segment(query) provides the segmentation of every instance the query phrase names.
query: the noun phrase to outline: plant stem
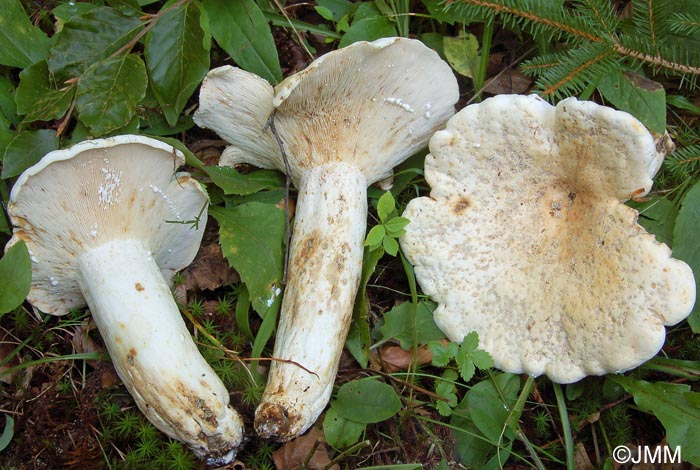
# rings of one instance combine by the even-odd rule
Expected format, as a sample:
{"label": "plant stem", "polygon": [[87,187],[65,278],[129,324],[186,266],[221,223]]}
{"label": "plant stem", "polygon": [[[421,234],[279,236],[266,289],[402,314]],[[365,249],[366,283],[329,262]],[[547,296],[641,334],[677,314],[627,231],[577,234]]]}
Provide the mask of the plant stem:
{"label": "plant stem", "polygon": [[552,383],[557,401],[557,405],[560,416],[562,431],[565,440],[565,444],[567,467],[568,470],[575,470],[574,453],[574,446],[565,398],[560,384],[556,383]]}

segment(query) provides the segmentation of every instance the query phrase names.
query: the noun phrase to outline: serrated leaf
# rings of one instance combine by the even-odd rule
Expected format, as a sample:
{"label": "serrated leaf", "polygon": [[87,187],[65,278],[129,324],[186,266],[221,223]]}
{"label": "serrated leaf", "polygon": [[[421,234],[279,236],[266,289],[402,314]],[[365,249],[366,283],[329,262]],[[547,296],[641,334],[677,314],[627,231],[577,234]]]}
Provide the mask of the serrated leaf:
{"label": "serrated leaf", "polygon": [[323,423],[324,435],[328,443],[336,450],[342,450],[358,442],[365,429],[366,425],[352,421],[342,417],[331,407],[326,412]]}
{"label": "serrated leaf", "polygon": [[597,86],[602,95],[620,110],[628,112],[637,118],[651,131],[657,133],[664,133],[666,126],[666,106],[665,91],[662,85],[639,75],[629,72],[624,72],[616,69],[602,77]]}
{"label": "serrated leaf", "polygon": [[396,339],[400,342],[401,348],[408,350],[420,344],[427,344],[432,341],[444,338],[445,336],[434,323],[431,307],[425,302],[420,302],[416,308],[414,321],[412,304],[409,302],[406,302],[394,307],[384,315],[384,323],[380,329],[383,340]]}
{"label": "serrated leaf", "polygon": [[256,202],[251,202],[237,206],[228,208],[210,207],[210,213],[220,224],[219,235],[223,253],[230,265],[236,269],[249,290],[252,305],[255,310],[262,315],[268,310],[280,293],[283,265],[286,219],[285,212],[274,205]]}
{"label": "serrated leaf", "polygon": [[398,35],[393,23],[381,14],[373,2],[364,2],[359,4],[356,10],[350,27],[346,33],[340,41],[339,46],[341,48],[358,41],[372,41],[384,37],[392,37]]}
{"label": "serrated leaf", "polygon": [[391,192],[387,191],[378,199],[377,205],[377,213],[381,222],[383,223],[388,220],[390,216],[395,209],[395,200]]}
{"label": "serrated leaf", "polygon": [[374,379],[362,379],[346,383],[339,388],[336,400],[331,405],[340,417],[364,424],[375,423],[389,419],[401,409],[402,401],[391,386]]}
{"label": "serrated leaf", "polygon": [[457,344],[453,342],[449,342],[444,345],[438,341],[431,341],[428,346],[433,355],[431,363],[433,366],[440,367],[445,367],[456,355],[459,348]]}
{"label": "serrated leaf", "polygon": [[199,3],[189,2],[172,9],[163,15],[149,33],[145,47],[145,56],[152,87],[167,120],[171,127],[175,125],[188,100],[209,69],[209,45],[204,31],[200,25],[200,16]]}
{"label": "serrated leaf", "polygon": [[58,139],[56,136],[55,131],[47,129],[33,131],[24,131],[15,135],[6,147],[3,157],[2,174],[3,179],[16,176],[32,165],[39,161],[44,155],[51,151],[58,149]]}
{"label": "serrated leaf", "polygon": [[48,54],[50,40],[42,30],[31,23],[19,0],[4,0],[0,9],[0,54],[0,64],[12,67],[18,67],[23,68],[46,58]]}
{"label": "serrated leaf", "polygon": [[486,351],[482,350],[474,350],[470,355],[473,362],[479,369],[487,369],[493,367],[494,364],[493,359],[490,354]]}
{"label": "serrated leaf", "polygon": [[283,79],[277,51],[270,27],[264,15],[256,3],[252,0],[240,0],[233,2],[222,0],[204,0],[203,5],[208,16],[211,33],[218,44],[229,54],[239,67],[262,77],[273,85]]}
{"label": "serrated leaf", "polygon": [[8,249],[0,261],[0,314],[6,313],[12,310],[21,304],[29,293],[32,279],[30,254],[24,242],[20,241]]}
{"label": "serrated leaf", "polygon": [[[696,287],[696,291],[700,293],[700,231],[697,230],[700,225],[700,182],[697,182],[688,192],[684,198],[680,209],[676,218],[673,236],[673,257],[684,261],[690,265],[695,275]],[[694,333],[700,333],[700,301],[696,301],[695,305],[691,314],[687,319]]]}
{"label": "serrated leaf", "polygon": [[463,339],[461,345],[461,349],[463,353],[468,353],[474,351],[478,347],[479,339],[478,334],[474,331],[469,332]]}
{"label": "serrated leaf", "polygon": [[86,71],[81,78],[78,84],[76,108],[80,119],[92,131],[95,136],[100,136],[127,125],[135,115],[136,105],[145,95],[148,80],[145,67],[140,57],[130,54],[124,54],[119,56],[106,59],[97,63]]}
{"label": "serrated leaf", "polygon": [[443,50],[445,57],[454,70],[460,74],[470,78],[475,77],[478,71],[479,61],[478,47],[479,47],[477,38],[472,34],[461,34],[456,37],[443,37]]}
{"label": "serrated leaf", "polygon": [[700,431],[700,393],[690,391],[690,386],[685,384],[674,384],[661,382],[653,383],[622,376],[608,376],[609,380],[619,384],[629,393],[633,395],[635,403],[643,410],[654,414],[661,422],[666,430],[666,440],[671,448],[681,447],[683,460],[691,463],[696,466],[700,465],[700,448],[697,444]]}
{"label": "serrated leaf", "polygon": [[70,106],[75,90],[75,85],[62,86],[64,84],[56,84],[51,78],[46,61],[41,61],[23,70],[20,74],[20,82],[15,95],[15,99],[17,107],[17,113],[25,116],[26,121],[58,119],[63,116]]}
{"label": "serrated leaf", "polygon": [[143,27],[143,23],[137,18],[127,16],[112,7],[98,7],[84,14],[72,17],[54,37],[55,41],[51,48],[48,60],[49,68],[52,73],[64,78],[78,76],[94,64],[109,57],[130,41],[139,31]]}
{"label": "serrated leaf", "polygon": [[224,194],[247,195],[255,193],[262,190],[279,188],[285,186],[284,176],[278,172],[273,170],[258,170],[248,174],[241,174],[235,168],[220,166],[212,166],[204,168],[214,184],[224,190]]}
{"label": "serrated leaf", "polygon": [[370,230],[367,235],[364,245],[369,247],[373,249],[381,245],[383,239],[385,235],[385,228],[381,225],[374,225]]}

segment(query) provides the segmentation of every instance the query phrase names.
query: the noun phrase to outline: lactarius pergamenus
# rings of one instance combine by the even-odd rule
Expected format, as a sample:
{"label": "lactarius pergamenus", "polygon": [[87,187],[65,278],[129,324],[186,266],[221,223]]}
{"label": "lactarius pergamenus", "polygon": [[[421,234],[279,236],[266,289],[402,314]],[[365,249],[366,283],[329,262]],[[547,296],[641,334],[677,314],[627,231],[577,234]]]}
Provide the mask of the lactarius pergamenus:
{"label": "lactarius pergamenus", "polygon": [[481,346],[492,355],[496,366],[504,371],[548,376],[554,382],[569,383],[587,376],[628,370],[653,357],[664,344],[665,326],[679,323],[691,312],[696,296],[693,273],[687,263],[671,258],[669,247],[658,242],[637,223],[637,212],[622,202],[648,193],[665,154],[673,147],[667,135],[656,138],[633,116],[590,102],[566,99],[554,107],[535,96],[501,95],[464,109],[449,120],[446,130],[437,132],[430,140],[430,154],[426,157],[425,176],[432,189],[429,197],[412,199],[403,215],[411,220],[400,246],[413,265],[422,290],[440,304],[434,313],[435,322],[451,340],[460,342],[470,331],[478,332]]}
{"label": "lactarius pergamenus", "polygon": [[370,42],[361,42],[322,56],[302,71],[286,79],[274,89],[260,78],[229,66],[210,71],[203,84],[195,123],[215,131],[232,145],[224,153],[219,164],[232,165],[243,162],[287,172],[280,148],[265,125],[273,110],[275,127],[287,155],[292,181],[299,192],[291,242],[287,281],[273,357],[294,362],[273,362],[262,401],[256,412],[255,425],[260,436],[288,440],[302,433],[313,424],[328,402],[348,329],[360,275],[367,214],[366,192],[368,185],[390,176],[393,167],[423,147],[431,135],[453,114],[459,88],[450,67],[434,52],[415,39],[389,38]]}
{"label": "lactarius pergamenus", "polygon": [[171,146],[157,140],[140,136],[125,135],[104,139],[86,141],[63,150],[51,152],[19,177],[12,190],[8,210],[15,231],[8,246],[22,240],[26,242],[32,261],[32,284],[28,299],[39,310],[54,315],[62,315],[87,303],[120,378],[146,417],[164,433],[187,444],[200,457],[215,462],[230,462],[242,440],[243,425],[239,416],[229,405],[229,395],[223,384],[200,354],[180,314],[169,287],[173,274],[190,263],[198,250],[206,222],[208,198],[198,182],[185,173],[174,173],[184,162],[184,156]]}

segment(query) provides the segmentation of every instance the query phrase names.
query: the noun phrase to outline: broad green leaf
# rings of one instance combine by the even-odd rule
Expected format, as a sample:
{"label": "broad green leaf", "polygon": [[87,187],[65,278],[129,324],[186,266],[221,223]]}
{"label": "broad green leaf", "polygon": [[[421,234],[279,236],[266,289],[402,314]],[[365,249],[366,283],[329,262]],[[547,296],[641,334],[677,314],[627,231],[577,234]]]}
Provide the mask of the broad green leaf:
{"label": "broad green leaf", "polygon": [[18,175],[41,159],[46,154],[51,151],[58,149],[59,142],[54,130],[46,129],[34,131],[24,131],[15,135],[6,148],[3,157],[2,179],[4,179]]}
{"label": "broad green leaf", "polygon": [[382,340],[395,339],[399,340],[401,348],[408,350],[416,346],[415,339],[420,344],[427,344],[432,341],[444,338],[445,336],[434,323],[432,312],[434,307],[425,302],[420,302],[415,309],[416,315],[414,322],[412,304],[409,302],[405,302],[394,307],[384,315],[384,324],[379,328],[382,335]]}
{"label": "broad green leaf", "polygon": [[409,219],[402,217],[393,217],[384,224],[386,230],[388,234],[396,238],[402,236],[405,232],[403,229],[410,223]]}
{"label": "broad green leaf", "polygon": [[384,37],[398,36],[393,23],[383,15],[373,3],[365,2],[359,5],[356,10],[350,28],[340,41],[339,46],[341,48],[358,41],[372,41]]}
{"label": "broad green leaf", "polygon": [[388,255],[392,256],[396,256],[398,252],[399,248],[398,242],[393,238],[388,236],[384,237],[382,245],[383,245],[384,250]]}
{"label": "broad green leaf", "polygon": [[235,168],[222,166],[209,166],[204,169],[217,187],[223,188],[224,194],[247,195],[255,193],[262,190],[284,187],[285,183],[284,176],[279,172],[272,170],[258,170],[248,174],[241,174]]}
{"label": "broad green leaf", "polygon": [[375,249],[381,244],[383,239],[385,235],[385,229],[383,225],[374,225],[370,230],[367,235],[364,245],[370,247],[371,249]]}
{"label": "broad green leaf", "polygon": [[41,29],[32,25],[19,0],[2,0],[0,8],[0,52],[0,65],[23,68],[48,57],[49,39]]}
{"label": "broad green leaf", "polygon": [[391,215],[395,208],[395,199],[390,191],[386,191],[379,199],[377,203],[377,213],[381,222],[386,222]]}
{"label": "broad green leaf", "polygon": [[622,376],[608,376],[608,379],[623,386],[627,392],[632,394],[635,402],[642,410],[654,414],[662,423],[666,431],[666,440],[671,448],[681,447],[683,460],[691,463],[696,466],[700,465],[700,446],[697,445],[700,434],[700,393],[692,392],[690,386],[686,384],[675,384],[660,382],[653,383]]}
{"label": "broad green leaf", "polygon": [[83,2],[66,2],[54,8],[52,12],[59,22],[60,28],[62,28],[64,23],[70,20],[74,16],[82,15],[87,13],[96,8],[98,6],[91,3]]}
{"label": "broad green leaf", "polygon": [[81,78],[78,85],[76,107],[81,121],[88,126],[95,136],[100,136],[126,125],[131,121],[136,111],[136,105],[145,95],[148,80],[145,67],[140,57],[130,54],[124,54],[119,56],[106,59],[97,63],[86,71]]}
{"label": "broad green leaf", "polygon": [[401,400],[393,388],[389,385],[374,379],[361,379],[346,383],[339,388],[336,400],[330,405],[341,417],[365,424],[381,422],[394,416],[402,407]]}
{"label": "broad green leaf", "polygon": [[17,113],[25,116],[26,121],[58,119],[64,115],[70,106],[76,86],[59,84],[53,81],[46,61],[41,61],[23,70],[20,74],[20,82],[15,95],[15,99],[17,107]]}
{"label": "broad green leaf", "polygon": [[458,37],[443,37],[443,52],[448,62],[456,72],[467,77],[471,78],[475,77],[478,71],[479,63],[479,57],[478,50],[479,46],[477,38],[472,34],[465,34],[461,33]]}
{"label": "broad green leaf", "polygon": [[188,2],[171,10],[163,16],[148,34],[145,49],[146,62],[153,90],[170,125],[175,125],[188,100],[209,69],[209,42],[204,31],[200,25],[200,10],[197,2]]}
{"label": "broad green leaf", "polygon": [[353,356],[364,369],[369,364],[371,340],[370,327],[370,306],[366,288],[370,277],[375,271],[378,262],[382,257],[384,253],[381,249],[375,250],[371,250],[364,248],[363,262],[360,283],[353,310],[353,319],[346,342],[346,346]]}
{"label": "broad green leaf", "polygon": [[5,423],[3,432],[0,435],[0,453],[8,446],[12,439],[14,435],[14,419],[8,414],[2,414],[5,418]]}
{"label": "broad green leaf", "polygon": [[676,206],[670,200],[660,197],[652,197],[650,201],[639,203],[632,201],[628,202],[629,205],[639,211],[638,223],[644,227],[649,232],[655,235],[658,241],[672,247],[675,219],[678,213]]}
{"label": "broad green leaf", "polygon": [[700,106],[693,103],[686,97],[682,95],[667,95],[666,100],[667,104],[677,108],[685,110],[695,114],[700,114]]}
{"label": "broad green leaf", "polygon": [[0,261],[0,314],[6,313],[12,310],[21,304],[29,293],[30,289],[32,275],[31,270],[31,262],[28,250],[24,242],[20,241],[8,249]]}
{"label": "broad green leaf", "polygon": [[615,70],[603,76],[597,86],[602,95],[616,107],[633,115],[654,133],[664,133],[666,126],[666,103],[664,87],[658,83],[631,72],[623,72]]}
{"label": "broad green leaf", "polygon": [[317,8],[322,8],[326,10],[331,13],[331,17],[332,21],[337,22],[339,21],[352,10],[354,6],[353,3],[348,0],[317,0],[316,2]]}
{"label": "broad green leaf", "polygon": [[358,442],[367,425],[341,417],[332,407],[326,411],[323,424],[324,435],[328,443],[336,450],[342,450]]}
{"label": "broad green leaf", "polygon": [[142,22],[137,18],[125,15],[117,10],[110,7],[98,7],[82,15],[74,16],[66,23],[61,31],[55,35],[53,44],[50,51],[48,62],[51,72],[62,77],[80,76],[83,72],[94,64],[109,57],[132,40],[143,26]]}
{"label": "broad green leaf", "polygon": [[257,4],[252,0],[240,0],[233,2],[225,0],[204,0],[203,5],[208,16],[211,33],[216,41],[232,58],[239,67],[262,77],[273,85],[283,79],[276,47],[268,22]]}
{"label": "broad green leaf", "polygon": [[[697,182],[685,196],[677,217],[673,234],[673,256],[684,261],[690,265],[695,275],[696,287],[697,291],[700,292],[700,232],[697,227],[700,227],[700,182]],[[693,311],[688,319],[688,321],[694,333],[700,333],[700,301],[696,301]]]}
{"label": "broad green leaf", "polygon": [[8,129],[12,126],[16,126],[19,124],[20,120],[17,115],[17,111],[14,99],[16,91],[13,81],[8,77],[0,75],[0,130]]}
{"label": "broad green leaf", "polygon": [[228,208],[210,207],[209,212],[220,224],[220,241],[223,253],[230,265],[236,269],[249,291],[253,308],[262,315],[269,309],[281,292],[281,283],[283,266],[286,217],[284,211],[274,205],[255,202],[252,202]]}

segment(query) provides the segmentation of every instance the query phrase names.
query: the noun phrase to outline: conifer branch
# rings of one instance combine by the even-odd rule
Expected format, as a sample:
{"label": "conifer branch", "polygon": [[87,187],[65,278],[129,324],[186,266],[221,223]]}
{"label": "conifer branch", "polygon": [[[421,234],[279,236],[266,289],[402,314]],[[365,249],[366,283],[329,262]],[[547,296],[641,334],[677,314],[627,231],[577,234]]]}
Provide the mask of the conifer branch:
{"label": "conifer branch", "polygon": [[602,61],[615,53],[612,51],[605,51],[573,69],[562,78],[562,79],[546,88],[541,94],[543,96],[547,96],[555,94],[560,89],[575,78],[580,73],[593,65]]}

